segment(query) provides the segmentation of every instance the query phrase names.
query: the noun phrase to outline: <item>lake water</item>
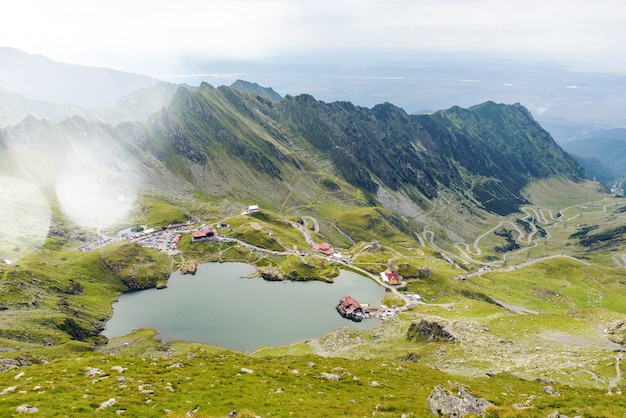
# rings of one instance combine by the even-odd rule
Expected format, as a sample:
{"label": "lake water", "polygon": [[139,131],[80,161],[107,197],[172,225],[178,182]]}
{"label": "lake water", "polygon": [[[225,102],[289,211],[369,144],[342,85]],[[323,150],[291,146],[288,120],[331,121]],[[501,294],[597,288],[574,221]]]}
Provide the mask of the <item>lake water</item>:
{"label": "lake water", "polygon": [[176,272],[171,275],[166,289],[151,289],[122,294],[114,305],[114,313],[103,334],[109,338],[125,335],[131,332],[133,328],[155,328],[163,341],[181,340],[201,342],[243,351],[249,351],[262,346],[278,346],[318,337],[333,329],[344,327],[359,329],[370,329],[381,325],[378,319],[369,319],[356,323],[342,318],[334,308],[341,297],[349,293],[362,303],[378,306],[386,291],[373,281],[355,273],[344,271],[330,284],[317,281],[301,282],[269,282],[260,278],[248,279],[241,278],[254,272],[254,267],[244,263],[209,263],[200,265],[195,275],[182,275]]}

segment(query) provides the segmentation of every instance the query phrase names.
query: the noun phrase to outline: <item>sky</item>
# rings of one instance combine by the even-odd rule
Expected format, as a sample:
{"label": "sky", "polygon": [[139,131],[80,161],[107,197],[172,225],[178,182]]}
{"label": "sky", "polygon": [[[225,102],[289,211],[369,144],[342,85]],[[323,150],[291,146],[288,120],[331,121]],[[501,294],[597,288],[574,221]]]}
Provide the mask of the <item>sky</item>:
{"label": "sky", "polygon": [[521,55],[531,54],[580,62],[599,67],[626,66],[626,2],[619,0],[429,0],[105,0],[3,0],[0,22],[0,46],[14,47],[32,54],[41,54],[58,61],[130,70],[141,69],[141,63],[153,60],[175,60],[187,54],[199,54],[208,59],[255,59],[283,55],[293,55],[332,50],[375,50],[386,49],[455,52],[491,52]]}

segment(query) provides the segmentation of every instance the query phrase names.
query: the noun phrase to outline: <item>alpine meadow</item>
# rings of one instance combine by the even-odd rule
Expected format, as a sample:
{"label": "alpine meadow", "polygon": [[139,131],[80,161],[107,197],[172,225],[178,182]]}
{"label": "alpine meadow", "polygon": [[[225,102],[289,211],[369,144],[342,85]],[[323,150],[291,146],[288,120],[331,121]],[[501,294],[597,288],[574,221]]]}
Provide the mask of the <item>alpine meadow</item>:
{"label": "alpine meadow", "polygon": [[[577,157],[566,153],[525,105],[487,100],[467,106],[411,113],[386,100],[369,107],[347,101],[323,101],[308,93],[292,95],[240,78],[227,85],[173,83],[122,71],[65,64],[9,48],[0,48],[0,220],[0,415],[176,417],[423,417],[427,416],[548,417],[624,417],[626,413],[624,352],[626,345],[626,203],[619,189],[592,179]],[[249,351],[224,348],[212,343],[210,334],[186,340],[163,338],[162,329],[136,328],[126,335],[106,338],[106,327],[126,292],[167,292],[171,274],[178,271],[186,281],[205,263],[246,263],[255,269],[249,277],[232,279],[298,283],[296,301],[314,297],[306,285],[316,280],[333,287],[344,270],[384,289],[384,297],[375,304],[333,300],[329,310],[345,317],[345,326],[286,345],[267,345]],[[217,323],[232,315],[251,318],[267,315],[265,334],[282,333],[260,304],[243,303],[238,294],[219,294],[227,308],[194,320]],[[303,317],[319,317],[320,312],[288,307],[280,314],[298,327]],[[356,328],[350,319],[374,325]]]}

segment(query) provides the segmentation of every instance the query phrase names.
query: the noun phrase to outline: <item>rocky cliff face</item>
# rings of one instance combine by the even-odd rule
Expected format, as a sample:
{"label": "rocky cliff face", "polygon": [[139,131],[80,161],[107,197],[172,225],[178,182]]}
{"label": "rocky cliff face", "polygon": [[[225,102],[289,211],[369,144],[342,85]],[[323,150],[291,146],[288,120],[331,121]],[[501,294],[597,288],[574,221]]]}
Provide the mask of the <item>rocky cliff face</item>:
{"label": "rocky cliff face", "polygon": [[[472,200],[486,210],[503,215],[513,212],[525,201],[520,192],[531,181],[552,176],[561,176],[576,180],[584,178],[583,169],[560,148],[521,105],[501,105],[490,102],[467,109],[456,107],[430,115],[413,116],[388,103],[368,109],[345,102],[323,103],[308,95],[288,96],[275,103],[255,94],[249,95],[228,87],[214,88],[205,84],[194,93],[180,89],[168,110],[159,116],[170,127],[161,134],[170,140],[176,150],[194,162],[205,163],[226,151],[259,171],[278,179],[284,170],[322,160],[321,166],[368,193],[375,194],[382,188],[432,199],[444,188]],[[291,149],[306,151],[297,155],[290,154]]]}
{"label": "rocky cliff face", "polygon": [[[369,205],[386,205],[380,198],[381,193],[401,195],[415,207],[425,206],[444,191],[453,194],[482,209],[503,215],[516,211],[525,201],[520,191],[535,179],[558,176],[576,180],[583,178],[583,171],[532,118],[528,111],[520,105],[501,105],[489,102],[469,109],[453,108],[430,115],[413,116],[388,103],[368,109],[345,102],[325,103],[305,95],[273,101],[254,93],[248,94],[233,88],[202,85],[194,91],[180,86],[168,107],[150,116],[146,122],[123,123],[116,127],[75,118],[58,124],[26,121],[3,132],[1,137],[10,138],[15,143],[38,147],[37,140],[56,148],[55,152],[63,154],[82,141],[102,150],[101,155],[116,155],[120,150],[148,171],[159,170],[162,183],[182,182],[183,187],[195,187],[212,194],[219,187],[221,193],[234,191],[238,196],[251,196],[270,205],[292,194],[306,202],[310,191],[324,192],[331,183],[341,190],[348,186],[357,188],[364,193]],[[306,178],[295,187],[289,181],[298,176]],[[42,135],[43,124],[54,135]]]}
{"label": "rocky cliff face", "polygon": [[502,215],[515,211],[524,200],[520,195],[521,189],[534,179],[560,175],[575,179],[583,178],[584,172],[552,139],[532,118],[529,112],[520,105],[505,106],[490,102],[468,109],[454,108],[431,115],[411,116],[391,104],[383,104],[370,109],[356,107],[348,103],[325,104],[314,100],[309,95],[294,98],[286,97],[278,106],[296,131],[322,152],[332,152],[331,157],[339,171],[351,182],[371,192],[382,186],[395,190],[413,186],[429,199],[435,197],[441,188],[448,188],[464,195],[472,196],[486,209]]}

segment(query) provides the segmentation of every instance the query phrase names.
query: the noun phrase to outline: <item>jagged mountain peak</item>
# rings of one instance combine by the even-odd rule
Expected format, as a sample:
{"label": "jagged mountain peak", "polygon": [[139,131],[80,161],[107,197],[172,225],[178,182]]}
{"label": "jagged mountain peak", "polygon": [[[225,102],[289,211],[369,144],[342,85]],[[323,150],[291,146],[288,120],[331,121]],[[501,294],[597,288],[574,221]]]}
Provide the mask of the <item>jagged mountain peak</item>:
{"label": "jagged mountain peak", "polygon": [[[173,176],[182,178],[186,183],[210,193],[218,183],[215,179],[222,178],[222,183],[242,194],[279,202],[287,194],[306,195],[306,191],[293,189],[284,182],[307,167],[308,187],[321,190],[329,182],[340,183],[361,189],[374,204],[381,192],[409,196],[416,208],[426,205],[444,191],[466,198],[482,209],[502,215],[516,211],[525,201],[520,192],[533,180],[553,176],[562,176],[577,180],[583,178],[584,172],[535,121],[527,110],[519,104],[509,105],[486,102],[467,109],[455,107],[428,115],[409,115],[402,109],[390,103],[382,103],[369,109],[346,102],[323,103],[310,95],[286,96],[277,102],[227,86],[214,87],[203,82],[197,89],[179,86],[168,107],[154,114],[144,123],[136,123],[117,132],[129,144],[140,144],[141,150],[167,165]],[[258,195],[263,183],[272,184],[273,194]],[[257,183],[253,188],[244,180],[255,177]],[[81,130],[62,123],[58,129]]]}
{"label": "jagged mountain peak", "polygon": [[184,116],[176,122],[189,127],[186,147],[204,155],[202,161],[211,161],[211,150],[202,144],[216,143],[227,152],[235,150],[237,155],[256,153],[255,161],[262,167],[277,176],[284,168],[284,152],[279,152],[280,146],[291,147],[295,137],[300,147],[307,143],[308,150],[324,160],[332,162],[331,172],[368,193],[376,194],[379,188],[417,193],[428,199],[436,197],[440,189],[445,188],[471,196],[485,209],[501,214],[509,213],[525,202],[520,191],[534,179],[561,175],[575,179],[584,177],[583,171],[552,139],[535,121],[528,110],[519,104],[509,105],[487,102],[467,109],[455,107],[429,115],[408,115],[404,110],[389,103],[380,104],[371,109],[356,106],[349,102],[324,103],[309,95],[287,96],[273,106],[268,106],[231,87],[202,85],[197,92],[181,92],[181,105],[195,114]]}
{"label": "jagged mountain peak", "polygon": [[272,101],[277,102],[281,100],[282,96],[275,91],[270,87],[263,87],[258,84],[238,79],[233,83],[229,86],[232,88],[248,94],[254,94]]}

